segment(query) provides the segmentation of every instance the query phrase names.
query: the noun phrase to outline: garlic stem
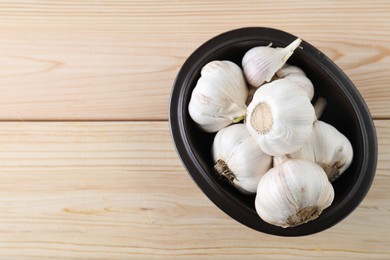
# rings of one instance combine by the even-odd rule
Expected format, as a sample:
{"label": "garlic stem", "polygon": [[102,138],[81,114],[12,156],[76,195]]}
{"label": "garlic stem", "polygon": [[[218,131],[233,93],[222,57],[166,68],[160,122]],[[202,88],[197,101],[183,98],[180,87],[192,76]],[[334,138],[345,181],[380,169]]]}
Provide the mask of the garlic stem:
{"label": "garlic stem", "polygon": [[286,62],[288,59],[293,53],[296,48],[301,44],[302,40],[299,38],[298,38],[295,40],[282,50],[285,52],[291,54],[287,56],[285,56],[285,58],[284,62]]}
{"label": "garlic stem", "polygon": [[273,159],[273,167],[277,167],[276,166],[281,164],[287,160],[290,159],[285,155],[281,155],[283,156],[274,156]]}
{"label": "garlic stem", "polygon": [[218,159],[214,166],[214,168],[221,177],[225,177],[232,185],[235,178],[235,176],[234,174],[229,168],[225,161]]}
{"label": "garlic stem", "polygon": [[302,42],[303,41],[299,38],[298,38],[295,40],[286,47],[285,49],[290,51],[294,51]]}
{"label": "garlic stem", "polygon": [[327,105],[327,102],[325,98],[320,97],[320,99],[319,97],[316,103],[315,102],[314,108],[317,120],[321,117],[323,112]]}
{"label": "garlic stem", "polygon": [[242,116],[237,117],[231,122],[236,123],[237,123],[245,119],[246,115],[242,115]]}

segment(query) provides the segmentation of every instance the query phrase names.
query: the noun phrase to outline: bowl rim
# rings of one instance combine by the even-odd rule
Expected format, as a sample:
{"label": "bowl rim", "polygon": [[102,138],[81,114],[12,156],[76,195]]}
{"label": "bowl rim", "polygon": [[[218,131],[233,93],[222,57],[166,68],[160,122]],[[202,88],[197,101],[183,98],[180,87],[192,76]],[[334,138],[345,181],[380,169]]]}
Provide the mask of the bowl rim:
{"label": "bowl rim", "polygon": [[275,38],[281,39],[281,43],[286,45],[298,37],[278,29],[263,27],[245,27],[228,31],[218,35],[205,42],[192,53],[183,64],[176,77],[171,91],[169,103],[169,127],[176,151],[182,163],[191,177],[198,186],[214,204],[231,217],[242,224],[261,232],[281,236],[301,236],[313,234],[327,229],[333,226],[349,215],[362,201],[368,192],[374,179],[377,163],[377,138],[374,124],[369,110],[364,100],[352,82],[338,66],[318,49],[303,40],[300,45],[305,50],[304,54],[318,60],[322,70],[328,73],[338,84],[351,103],[361,129],[363,153],[364,158],[360,172],[365,173],[359,175],[355,185],[338,205],[323,213],[322,220],[309,228],[289,228],[285,229],[267,224],[258,225],[262,221],[249,221],[252,216],[247,209],[238,200],[216,185],[199,163],[186,135],[186,129],[183,118],[183,94],[186,89],[181,86],[185,86],[192,72],[196,71],[205,57],[219,49],[238,42],[256,40],[275,42]]}

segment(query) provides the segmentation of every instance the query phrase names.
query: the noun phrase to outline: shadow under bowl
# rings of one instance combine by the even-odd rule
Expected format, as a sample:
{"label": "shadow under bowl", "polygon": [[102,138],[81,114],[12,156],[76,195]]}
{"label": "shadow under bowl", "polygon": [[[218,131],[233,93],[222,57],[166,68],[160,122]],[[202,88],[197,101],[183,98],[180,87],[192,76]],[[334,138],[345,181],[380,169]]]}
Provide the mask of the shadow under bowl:
{"label": "shadow under bowl", "polygon": [[277,47],[285,47],[298,37],[276,29],[256,27],[238,29],[224,33],[213,38],[202,45],[188,58],[180,70],[175,81],[171,95],[169,111],[169,118],[171,134],[180,159],[193,179],[210,200],[227,214],[244,225],[262,232],[280,236],[300,236],[307,235],[322,231],[336,224],[348,215],[356,208],[366,195],[374,178],[377,161],[377,142],[375,128],[369,111],[363,99],[356,88],[340,68],[320,51],[304,40],[288,61],[289,64],[295,65],[303,69],[315,88],[314,102],[320,97],[324,97],[328,103],[321,120],[334,126],[350,140],[354,151],[354,157],[351,166],[337,180],[332,183],[335,191],[335,198],[331,206],[322,212],[319,218],[306,224],[290,228],[283,228],[271,225],[263,221],[256,212],[254,204],[255,196],[245,195],[217,177],[213,169],[211,150],[213,139],[215,135],[203,132],[198,128],[189,115],[188,106],[192,92],[200,76],[201,68],[212,60],[228,60],[234,62],[241,67],[241,61],[246,51],[257,46],[264,46],[270,44]]}

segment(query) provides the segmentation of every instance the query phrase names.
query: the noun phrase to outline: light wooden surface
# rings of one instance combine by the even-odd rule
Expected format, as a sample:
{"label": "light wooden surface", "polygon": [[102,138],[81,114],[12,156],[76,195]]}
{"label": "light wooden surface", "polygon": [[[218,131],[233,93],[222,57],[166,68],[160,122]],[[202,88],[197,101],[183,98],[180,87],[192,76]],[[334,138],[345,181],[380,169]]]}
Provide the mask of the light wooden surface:
{"label": "light wooden surface", "polygon": [[169,95],[174,78],[185,59],[200,45],[211,37],[231,29],[250,26],[275,27],[292,33],[315,45],[338,64],[354,82],[363,95],[375,117],[390,118],[390,99],[388,71],[390,67],[390,2],[386,0],[376,1],[289,1],[208,1],[145,1],[117,0],[113,1],[87,0],[58,0],[52,1],[0,0],[0,84],[1,100],[0,119],[43,120],[132,120],[166,120]]}
{"label": "light wooden surface", "polygon": [[[390,259],[390,30],[390,1],[196,1],[62,0],[0,1],[0,259],[166,259],[253,258],[297,259],[328,258]],[[228,30],[248,26],[265,26],[279,28],[299,36],[313,44],[334,60],[354,82],[365,99],[375,119],[379,142],[379,160],[377,174],[368,196],[350,216],[329,230],[308,237],[283,238],[261,234],[234,221],[213,205],[197,187],[185,171],[176,154],[169,133],[167,118],[168,99],[172,84],[181,65],[191,52],[210,37]]]}
{"label": "light wooden surface", "polygon": [[294,256],[298,258],[320,256],[326,259],[337,257],[389,258],[390,195],[388,190],[390,185],[390,121],[376,121],[380,143],[380,156],[377,174],[373,185],[367,197],[356,211],[341,223],[326,231],[309,237],[293,238],[280,238],[259,233],[243,226],[230,218],[212,204],[191,180],[178,160],[169,134],[167,122],[88,122],[0,123],[0,163],[1,167],[0,182],[0,256],[7,258],[12,256],[61,257],[100,258],[104,259],[149,258],[155,257],[206,258],[217,256],[232,258],[269,256],[279,259]]}

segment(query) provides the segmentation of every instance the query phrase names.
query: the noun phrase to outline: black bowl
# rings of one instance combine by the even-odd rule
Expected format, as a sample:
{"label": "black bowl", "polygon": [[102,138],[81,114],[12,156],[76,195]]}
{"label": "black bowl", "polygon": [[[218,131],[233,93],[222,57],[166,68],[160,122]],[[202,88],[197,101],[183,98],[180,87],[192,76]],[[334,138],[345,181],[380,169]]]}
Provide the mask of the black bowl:
{"label": "black bowl", "polygon": [[333,183],[335,191],[335,198],[331,206],[324,211],[318,219],[296,227],[288,228],[277,227],[266,223],[256,213],[254,203],[255,196],[244,195],[217,177],[213,170],[211,147],[215,134],[207,134],[198,129],[188,113],[188,106],[192,91],[200,76],[200,70],[204,65],[213,60],[229,60],[241,66],[241,61],[246,51],[255,46],[266,45],[272,42],[273,46],[285,47],[298,37],[279,30],[268,28],[243,28],[224,33],[213,38],[202,45],[188,58],[180,70],[175,81],[171,95],[169,117],[171,133],[178,153],[184,165],[194,180],[211,201],[230,216],[245,225],[259,231],[280,236],[299,236],[312,234],[326,229],[336,224],[353,211],[363,199],[369,190],[375,174],[377,159],[377,144],[375,128],[369,111],[363,99],[354,85],[342,71],[327,57],[320,51],[308,43],[304,41],[287,62],[303,69],[315,86],[315,94],[313,101],[320,97],[325,97],[329,104],[320,119],[335,127],[349,139],[353,147],[354,157],[352,164],[342,176]]}

